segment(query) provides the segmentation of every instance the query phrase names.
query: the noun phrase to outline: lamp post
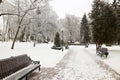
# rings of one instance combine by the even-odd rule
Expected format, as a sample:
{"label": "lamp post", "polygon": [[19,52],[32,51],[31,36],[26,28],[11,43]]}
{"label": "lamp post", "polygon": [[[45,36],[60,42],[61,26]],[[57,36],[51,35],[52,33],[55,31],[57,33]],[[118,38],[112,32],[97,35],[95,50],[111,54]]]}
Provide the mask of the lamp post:
{"label": "lamp post", "polygon": [[62,32],[62,52],[64,50],[63,45],[63,29]]}

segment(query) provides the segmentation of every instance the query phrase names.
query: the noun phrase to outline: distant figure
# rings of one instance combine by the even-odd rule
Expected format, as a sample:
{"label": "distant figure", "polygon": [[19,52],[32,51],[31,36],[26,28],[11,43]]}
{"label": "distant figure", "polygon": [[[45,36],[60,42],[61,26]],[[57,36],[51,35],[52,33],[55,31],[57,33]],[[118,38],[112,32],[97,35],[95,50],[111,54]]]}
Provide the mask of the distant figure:
{"label": "distant figure", "polygon": [[98,54],[101,48],[101,46],[98,46],[97,48],[97,52]]}
{"label": "distant figure", "polygon": [[88,48],[89,44],[87,44],[89,43],[85,44],[85,48]]}
{"label": "distant figure", "polygon": [[67,45],[66,44],[65,49],[69,49],[69,46]]}

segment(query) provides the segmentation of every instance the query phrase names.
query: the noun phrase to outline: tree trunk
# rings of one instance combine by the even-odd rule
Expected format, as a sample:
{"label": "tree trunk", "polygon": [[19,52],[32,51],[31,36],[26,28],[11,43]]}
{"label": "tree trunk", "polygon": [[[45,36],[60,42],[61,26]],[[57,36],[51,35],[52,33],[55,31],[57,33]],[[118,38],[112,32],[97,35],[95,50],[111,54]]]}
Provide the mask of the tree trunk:
{"label": "tree trunk", "polygon": [[23,19],[28,12],[30,10],[27,10],[24,14],[20,20],[16,34],[12,45],[11,49],[14,49],[15,42],[17,38],[17,36],[19,32],[21,25],[21,24],[23,20]]}
{"label": "tree trunk", "polygon": [[19,32],[20,28],[20,23],[16,33],[13,43],[11,49],[14,49],[14,45],[17,38],[17,36]]}
{"label": "tree trunk", "polygon": [[2,1],[3,0],[0,0],[0,4]]}

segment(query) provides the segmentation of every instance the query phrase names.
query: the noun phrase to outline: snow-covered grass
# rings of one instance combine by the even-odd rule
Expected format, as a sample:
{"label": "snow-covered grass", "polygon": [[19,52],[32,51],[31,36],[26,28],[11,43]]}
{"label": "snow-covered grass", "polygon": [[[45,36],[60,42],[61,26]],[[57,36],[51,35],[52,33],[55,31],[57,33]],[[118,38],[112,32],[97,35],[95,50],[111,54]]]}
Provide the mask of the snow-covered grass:
{"label": "snow-covered grass", "polygon": [[96,51],[95,50],[96,46],[95,45],[91,45],[88,47],[88,51],[91,53],[93,53],[91,54],[95,56],[94,57],[102,61],[106,64],[108,65],[114,70],[120,74],[120,46],[118,46],[114,45],[110,47],[111,46],[107,46],[103,45],[103,47],[107,47],[109,52],[108,58],[106,59],[107,58],[102,58],[97,55],[96,56]]}
{"label": "snow-covered grass", "polygon": [[[19,55],[26,54],[31,57],[31,59],[40,61],[41,62],[41,66],[44,67],[55,67],[58,62],[59,64],[59,62],[67,52],[67,50],[66,50],[62,52],[61,50],[56,50],[50,48],[54,45],[50,43],[49,44],[45,44],[41,43],[42,44],[37,44],[36,47],[33,47],[33,43],[31,42],[16,42],[15,47],[16,48],[12,50],[11,48],[10,50],[12,42],[0,42],[0,59],[9,58],[7,57],[15,56]],[[107,47],[109,51],[109,55],[107,59],[99,57],[97,54],[96,56],[95,45],[89,45],[88,49],[87,47],[86,49],[88,54],[89,53],[93,58],[96,58],[104,62],[108,65],[113,69],[119,73],[120,73],[120,46],[117,46]],[[85,46],[81,46],[79,47],[83,47]]]}
{"label": "snow-covered grass", "polygon": [[16,42],[15,44],[15,48],[12,50],[11,48],[10,50],[12,42],[0,42],[0,59],[9,58],[7,57],[15,56],[19,55],[26,54],[31,57],[32,60],[35,60],[40,61],[42,67],[52,67],[56,66],[56,65],[63,57],[67,52],[67,50],[63,51],[63,52],[60,50],[54,50],[50,48],[54,45],[50,43],[49,44],[45,44],[41,43],[42,44],[36,44],[36,47],[33,47],[33,43],[31,42],[26,42],[28,43],[24,42]]}
{"label": "snow-covered grass", "polygon": [[120,46],[113,46],[108,48],[109,50],[109,55],[108,59],[102,60],[107,64],[111,66],[111,68],[112,68],[118,72],[119,74],[120,72]]}

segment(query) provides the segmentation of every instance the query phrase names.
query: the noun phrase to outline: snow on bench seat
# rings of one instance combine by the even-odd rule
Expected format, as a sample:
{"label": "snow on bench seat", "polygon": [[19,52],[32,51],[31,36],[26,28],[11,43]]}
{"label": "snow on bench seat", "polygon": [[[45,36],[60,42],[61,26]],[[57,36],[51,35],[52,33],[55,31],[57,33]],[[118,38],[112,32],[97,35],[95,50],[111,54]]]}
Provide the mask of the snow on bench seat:
{"label": "snow on bench seat", "polygon": [[24,78],[26,78],[26,80],[27,80],[27,75],[32,72],[38,68],[40,71],[40,64],[32,64],[18,71],[7,77],[2,80],[20,80]]}

